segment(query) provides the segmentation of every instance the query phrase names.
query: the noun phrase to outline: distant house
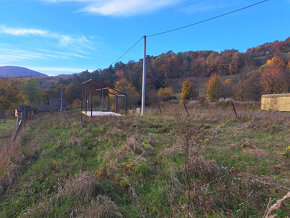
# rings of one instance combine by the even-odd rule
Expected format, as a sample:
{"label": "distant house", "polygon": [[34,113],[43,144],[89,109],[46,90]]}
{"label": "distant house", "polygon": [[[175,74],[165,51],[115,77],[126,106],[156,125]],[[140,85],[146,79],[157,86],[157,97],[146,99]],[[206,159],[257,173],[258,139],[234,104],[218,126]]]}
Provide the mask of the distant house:
{"label": "distant house", "polygon": [[61,107],[61,103],[62,101],[62,108],[66,110],[67,104],[66,98],[65,100],[64,97],[61,102],[61,99],[62,98],[52,98],[50,99],[49,100],[49,105],[35,105],[37,104],[31,105],[25,105],[23,104],[19,106],[15,112],[15,117],[20,116],[20,117],[23,116],[28,117],[26,116],[31,116],[36,113],[49,112],[55,112],[60,111]]}
{"label": "distant house", "polygon": [[50,112],[51,110],[50,106],[48,105],[32,105],[32,108],[37,112]]}
{"label": "distant house", "polygon": [[59,111],[61,107],[61,101],[62,103],[62,108],[65,109],[66,109],[67,105],[67,102],[65,98],[62,98],[62,101],[61,98],[50,98],[49,101],[49,106],[52,111]]}
{"label": "distant house", "polygon": [[25,105],[23,104],[18,107],[18,112],[32,111],[30,110],[32,110],[32,106],[30,105]]}
{"label": "distant house", "polygon": [[286,93],[288,94],[272,94],[262,95],[261,102],[261,109],[264,110],[283,111],[290,111],[290,93]]}
{"label": "distant house", "polygon": [[31,113],[32,111],[32,114],[44,112],[51,112],[51,109],[49,105],[27,105],[23,104],[19,106],[15,112],[15,117],[16,117],[22,113],[22,115],[28,112]]}
{"label": "distant house", "polygon": [[31,119],[33,117],[34,113],[34,112],[31,105],[25,105],[23,104],[19,106],[15,112],[15,117],[20,118],[22,120]]}

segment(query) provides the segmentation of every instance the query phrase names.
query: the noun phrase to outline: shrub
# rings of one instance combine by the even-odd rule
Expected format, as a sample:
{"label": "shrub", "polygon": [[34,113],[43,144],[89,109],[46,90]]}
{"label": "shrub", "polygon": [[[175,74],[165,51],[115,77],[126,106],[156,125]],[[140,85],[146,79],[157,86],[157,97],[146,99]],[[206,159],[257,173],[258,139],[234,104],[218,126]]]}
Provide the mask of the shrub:
{"label": "shrub", "polygon": [[172,88],[168,87],[163,87],[165,88],[161,88],[159,89],[157,94],[158,96],[159,97],[163,100],[168,100],[172,98],[173,91]]}

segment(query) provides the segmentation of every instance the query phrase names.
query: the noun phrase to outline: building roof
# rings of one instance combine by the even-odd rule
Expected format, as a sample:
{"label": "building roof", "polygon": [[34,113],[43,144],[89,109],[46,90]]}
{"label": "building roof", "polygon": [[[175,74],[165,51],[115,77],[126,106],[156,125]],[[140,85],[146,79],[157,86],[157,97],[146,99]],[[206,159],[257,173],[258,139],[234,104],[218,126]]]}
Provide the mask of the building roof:
{"label": "building roof", "polygon": [[[52,106],[60,106],[61,104],[61,98],[50,98],[49,101],[49,105]],[[62,105],[65,106],[67,105],[67,102],[65,98],[62,98]]]}
{"label": "building roof", "polygon": [[290,93],[285,93],[281,94],[268,94],[262,95],[262,98],[268,98],[283,97],[290,97]]}

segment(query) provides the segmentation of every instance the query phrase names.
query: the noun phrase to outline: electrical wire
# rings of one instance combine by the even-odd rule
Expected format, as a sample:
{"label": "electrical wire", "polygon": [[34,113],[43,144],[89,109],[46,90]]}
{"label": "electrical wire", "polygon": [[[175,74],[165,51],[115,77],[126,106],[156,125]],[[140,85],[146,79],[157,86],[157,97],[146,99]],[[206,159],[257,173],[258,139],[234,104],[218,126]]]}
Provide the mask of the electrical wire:
{"label": "electrical wire", "polygon": [[[243,10],[259,5],[269,1],[271,0],[264,0],[241,8],[225,13],[209,18],[194,23],[179,27],[169,30],[153,34],[145,36],[148,37],[146,38],[153,37],[165,34],[183,29],[193,26],[203,23],[220,18]],[[114,65],[116,63],[130,51],[145,37],[143,36],[137,41],[128,49],[114,62],[110,65]]]}
{"label": "electrical wire", "polygon": [[131,50],[145,37],[143,36],[137,41],[128,49],[117,59],[115,60],[117,61],[115,61],[110,65],[114,66],[112,65],[116,63],[123,57]]}
{"label": "electrical wire", "polygon": [[262,0],[264,1],[257,2],[257,3],[246,6],[232,11],[218,15],[207,19],[203,20],[190,24],[176,28],[169,30],[153,34],[146,36],[149,37],[153,37],[165,34],[176,31],[190,27],[196,25],[210,21],[215,19],[229,15],[246,9],[262,4],[271,0]]}

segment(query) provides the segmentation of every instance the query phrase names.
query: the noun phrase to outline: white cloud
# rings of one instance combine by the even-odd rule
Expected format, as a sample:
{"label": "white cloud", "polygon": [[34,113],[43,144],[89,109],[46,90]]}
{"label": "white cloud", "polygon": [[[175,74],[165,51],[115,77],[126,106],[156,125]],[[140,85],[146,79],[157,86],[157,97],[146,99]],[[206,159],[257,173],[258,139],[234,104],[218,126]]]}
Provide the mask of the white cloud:
{"label": "white cloud", "polygon": [[48,75],[54,75],[65,74],[78,73],[88,69],[81,68],[77,68],[55,67],[50,67],[32,66],[28,66],[23,63],[34,63],[40,60],[48,61],[75,58],[83,58],[85,57],[74,53],[62,52],[52,51],[44,49],[36,49],[33,51],[21,49],[5,48],[0,48],[0,66],[17,65],[21,66],[44,73]]}
{"label": "white cloud", "polygon": [[181,9],[183,12],[192,13],[200,13],[208,11],[220,9],[225,8],[231,5],[235,4],[236,3],[228,0],[205,0],[203,1],[199,1],[195,3]]}
{"label": "white cloud", "polygon": [[36,51],[42,52],[46,54],[49,54],[54,55],[58,58],[65,59],[69,59],[70,57],[75,58],[73,57],[77,58],[81,58],[86,59],[90,58],[86,56],[81,54],[78,54],[74,52],[65,52],[49,50],[47,49],[35,48]]}
{"label": "white cloud", "polygon": [[4,65],[17,63],[17,62],[41,60],[46,60],[55,59],[59,60],[61,59],[65,60],[73,58],[85,58],[87,59],[88,57],[82,55],[76,54],[73,52],[64,52],[52,51],[44,49],[36,49],[33,51],[26,49],[0,48],[0,64]]}
{"label": "white cloud", "polygon": [[72,2],[87,3],[91,3],[102,2],[102,0],[41,0],[43,1],[56,3],[59,2]]}
{"label": "white cloud", "polygon": [[12,28],[4,26],[0,26],[0,33],[9,34],[9,35],[18,36],[33,35],[37,35],[44,36],[48,33],[46,31],[38,29],[32,29],[16,28]]}
{"label": "white cloud", "polygon": [[98,14],[106,16],[128,16],[142,14],[147,13],[164,8],[175,5],[175,4],[183,2],[185,0],[44,0],[44,1],[56,3],[59,2],[74,2],[81,3],[85,5],[80,11]]}
{"label": "white cloud", "polygon": [[44,53],[29,51],[28,50],[16,49],[8,48],[10,49],[0,48],[0,64],[1,62],[1,61],[5,61],[5,63],[20,61],[25,60],[31,60],[47,58],[58,58],[60,57],[54,54]]}
{"label": "white cloud", "polygon": [[2,34],[11,35],[16,37],[33,36],[38,36],[44,38],[57,40],[60,47],[68,47],[72,50],[77,51],[75,52],[86,53],[82,49],[89,50],[94,50],[95,52],[96,48],[95,45],[88,39],[84,36],[73,37],[73,36],[51,32],[46,30],[29,28],[21,28],[9,27],[2,25],[0,25],[0,34]]}
{"label": "white cloud", "polygon": [[[4,39],[0,44],[0,65],[16,65],[23,66],[38,63],[52,63],[51,67],[58,64],[60,67],[39,68],[35,67],[31,68],[47,74],[53,74],[53,75],[69,73],[77,73],[87,69],[77,68],[70,68],[73,63],[73,65],[79,62],[87,63],[90,59],[94,59],[98,56],[104,55],[99,50],[104,47],[107,48],[103,38],[98,36],[93,36],[87,37],[83,35],[76,36],[58,33],[47,30],[32,28],[28,28],[8,27],[0,24],[0,38]],[[70,64],[67,68],[65,67],[68,63]],[[6,35],[10,37],[2,37]]]}

